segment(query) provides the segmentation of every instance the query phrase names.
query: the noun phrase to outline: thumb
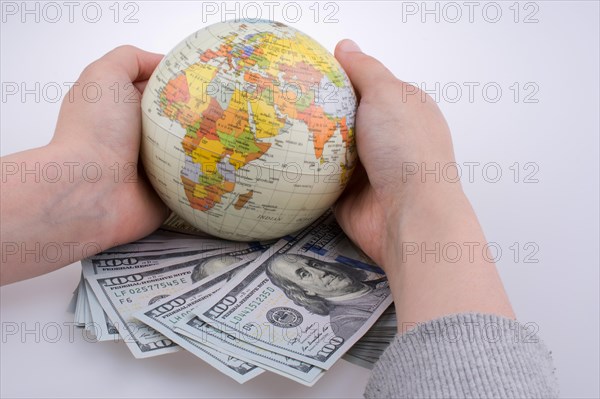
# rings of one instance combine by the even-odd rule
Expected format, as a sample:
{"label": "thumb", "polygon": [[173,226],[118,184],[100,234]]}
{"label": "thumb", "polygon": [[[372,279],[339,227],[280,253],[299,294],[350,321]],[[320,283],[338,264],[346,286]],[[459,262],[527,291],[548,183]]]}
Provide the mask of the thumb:
{"label": "thumb", "polygon": [[348,39],[339,42],[335,49],[335,56],[349,77],[355,89],[359,94],[361,98],[368,97],[370,93],[376,94],[389,87],[390,83],[398,81],[392,73],[378,60],[362,52],[356,43]]}
{"label": "thumb", "polygon": [[145,51],[133,46],[127,45],[118,47],[104,55],[100,60],[104,61],[111,68],[117,67],[126,72],[131,82],[143,81],[149,79],[154,70],[162,59],[163,55]]}

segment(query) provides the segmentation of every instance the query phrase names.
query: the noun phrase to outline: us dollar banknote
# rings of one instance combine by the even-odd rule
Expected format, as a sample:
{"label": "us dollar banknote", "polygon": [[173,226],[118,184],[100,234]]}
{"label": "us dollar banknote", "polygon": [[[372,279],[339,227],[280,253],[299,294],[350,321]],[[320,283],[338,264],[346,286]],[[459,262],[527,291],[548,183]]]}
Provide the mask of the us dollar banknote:
{"label": "us dollar banknote", "polygon": [[[136,318],[158,331],[195,355],[206,360],[206,346],[244,360],[250,364],[255,364],[270,371],[277,373],[309,386],[315,383],[322,374],[323,370],[303,362],[252,345],[216,330],[197,318],[192,311],[197,304],[215,294],[225,284],[230,280],[234,272],[239,272],[241,266],[234,270],[209,278],[193,285],[187,289],[153,304],[145,309],[134,314]],[[191,329],[180,334],[175,330],[175,326],[182,322]],[[190,315],[195,320],[190,320]]]}
{"label": "us dollar banknote", "polygon": [[197,237],[211,237],[208,234],[194,227],[187,222],[176,214],[172,212],[169,216],[163,223],[160,230],[165,231],[170,231],[179,233],[188,234]]}
{"label": "us dollar banknote", "polygon": [[175,332],[188,337],[198,342],[212,347],[253,363],[267,370],[283,376],[290,379],[307,386],[312,386],[323,376],[324,370],[312,365],[298,360],[257,346],[237,338],[235,336],[219,330],[213,327],[193,314],[186,316],[179,322],[174,327]]}
{"label": "us dollar banknote", "polygon": [[200,257],[204,253],[220,249],[226,250],[245,249],[252,245],[247,243],[233,243],[229,241],[224,241],[209,239],[196,239],[196,244],[193,248],[187,245],[178,246],[175,244],[164,243],[161,245],[150,243],[136,244],[129,244],[122,248],[110,249],[99,254],[86,259],[81,263],[84,268],[84,275],[108,273],[115,271],[120,271],[128,269],[137,269],[159,264],[161,261],[175,258],[190,257]]}
{"label": "us dollar banknote", "polygon": [[184,291],[163,299],[132,315],[133,316],[170,339],[181,347],[197,356],[230,377],[241,383],[245,382],[263,372],[264,370],[249,362],[240,359],[219,349],[211,347],[176,333],[173,329],[176,322],[189,314],[198,301],[209,297],[219,290],[234,274],[239,272],[251,262],[247,260],[243,260],[234,263],[221,272],[209,276],[194,284]]}
{"label": "us dollar banknote", "polygon": [[135,242],[111,248],[101,253],[81,261],[84,281],[80,292],[87,295],[83,298],[76,303],[82,308],[76,308],[76,316],[84,316],[87,307],[90,313],[90,320],[76,319],[77,325],[84,326],[95,335],[98,341],[119,340],[119,335],[118,331],[98,301],[95,294],[89,285],[88,278],[92,276],[128,270],[143,270],[160,264],[171,259],[202,259],[207,252],[222,249],[225,253],[237,249],[242,250],[252,245],[261,245],[256,243],[236,243],[225,240],[195,238],[188,235],[159,230]]}
{"label": "us dollar banknote", "polygon": [[74,293],[74,297],[71,302],[74,303],[73,313],[74,315],[74,322],[76,326],[81,327],[85,327],[84,308],[86,305],[83,301],[87,301],[86,296],[84,282],[82,273],[80,281]]}
{"label": "us dollar banknote", "polygon": [[118,340],[119,336],[118,332],[100,305],[94,293],[90,287],[82,272],[76,293],[74,315],[74,321],[75,325],[81,328],[85,328],[89,334],[93,335],[97,341]]}
{"label": "us dollar banknote", "polygon": [[368,369],[372,369],[383,353],[394,339],[398,329],[395,309],[393,303],[380,317],[377,321],[361,339],[357,342],[343,355],[343,359],[357,365]]}
{"label": "us dollar banknote", "polygon": [[349,250],[353,247],[330,213],[316,221],[311,227],[294,237],[287,237],[279,241],[252,263],[246,270],[225,286],[215,295],[200,303],[194,310],[194,314],[213,327],[259,347],[325,369],[330,368],[370,327],[393,301],[386,278],[374,264],[354,250]]}
{"label": "us dollar banknote", "polygon": [[[102,307],[135,357],[140,358],[154,356],[178,350],[177,344],[133,317],[133,313],[159,300],[167,297],[203,278],[204,270],[214,268],[215,264],[223,266],[222,262],[206,263],[205,259],[217,257],[224,259],[223,249],[211,252],[206,252],[201,258],[195,259],[162,261],[159,265],[142,270],[132,270],[123,272],[89,276],[88,281]],[[255,259],[265,248],[261,246],[256,246],[245,250],[228,253],[231,259],[237,261]]]}

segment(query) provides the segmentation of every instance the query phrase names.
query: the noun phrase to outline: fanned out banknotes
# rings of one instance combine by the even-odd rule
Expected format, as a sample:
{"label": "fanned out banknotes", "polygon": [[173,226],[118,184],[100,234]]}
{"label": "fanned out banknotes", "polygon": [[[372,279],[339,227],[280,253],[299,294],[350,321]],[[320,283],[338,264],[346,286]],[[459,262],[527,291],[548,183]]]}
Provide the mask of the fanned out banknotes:
{"label": "fanned out banknotes", "polygon": [[273,372],[310,387],[340,358],[370,369],[394,337],[397,323],[387,280],[379,267],[351,243],[328,212],[310,226],[292,236],[287,236],[276,242],[234,242],[208,237],[173,215],[154,233],[136,242],[112,248],[82,261],[82,278],[74,293],[74,316],[76,324],[101,341],[122,339],[137,359],[172,353],[183,348],[242,384],[265,371]]}

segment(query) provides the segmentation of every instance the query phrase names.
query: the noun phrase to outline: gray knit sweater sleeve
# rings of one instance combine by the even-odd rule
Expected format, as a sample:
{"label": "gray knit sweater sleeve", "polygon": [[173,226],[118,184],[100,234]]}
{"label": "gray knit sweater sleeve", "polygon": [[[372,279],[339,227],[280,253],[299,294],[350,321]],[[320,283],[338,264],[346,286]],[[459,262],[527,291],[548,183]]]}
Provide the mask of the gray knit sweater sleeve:
{"label": "gray knit sweater sleeve", "polygon": [[525,398],[558,397],[558,385],[550,353],[536,334],[537,326],[532,323],[524,324],[498,316],[479,314],[457,314],[426,322],[402,335],[397,336],[375,365],[365,391],[365,397],[370,398]]}

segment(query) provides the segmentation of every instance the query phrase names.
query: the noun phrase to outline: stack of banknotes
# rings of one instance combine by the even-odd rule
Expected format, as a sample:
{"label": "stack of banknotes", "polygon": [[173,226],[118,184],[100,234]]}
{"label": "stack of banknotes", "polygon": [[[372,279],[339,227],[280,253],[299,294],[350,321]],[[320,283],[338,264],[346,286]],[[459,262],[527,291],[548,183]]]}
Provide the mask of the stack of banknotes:
{"label": "stack of banknotes", "polygon": [[175,217],[171,217],[160,230],[136,242],[112,248],[82,261],[82,277],[73,297],[75,323],[99,341],[123,340],[137,359],[187,350],[242,384],[267,370],[311,387],[340,357],[370,369],[395,336],[396,321],[390,290],[383,271],[346,238],[331,213],[327,213],[304,230],[274,242],[241,243],[207,237]]}

